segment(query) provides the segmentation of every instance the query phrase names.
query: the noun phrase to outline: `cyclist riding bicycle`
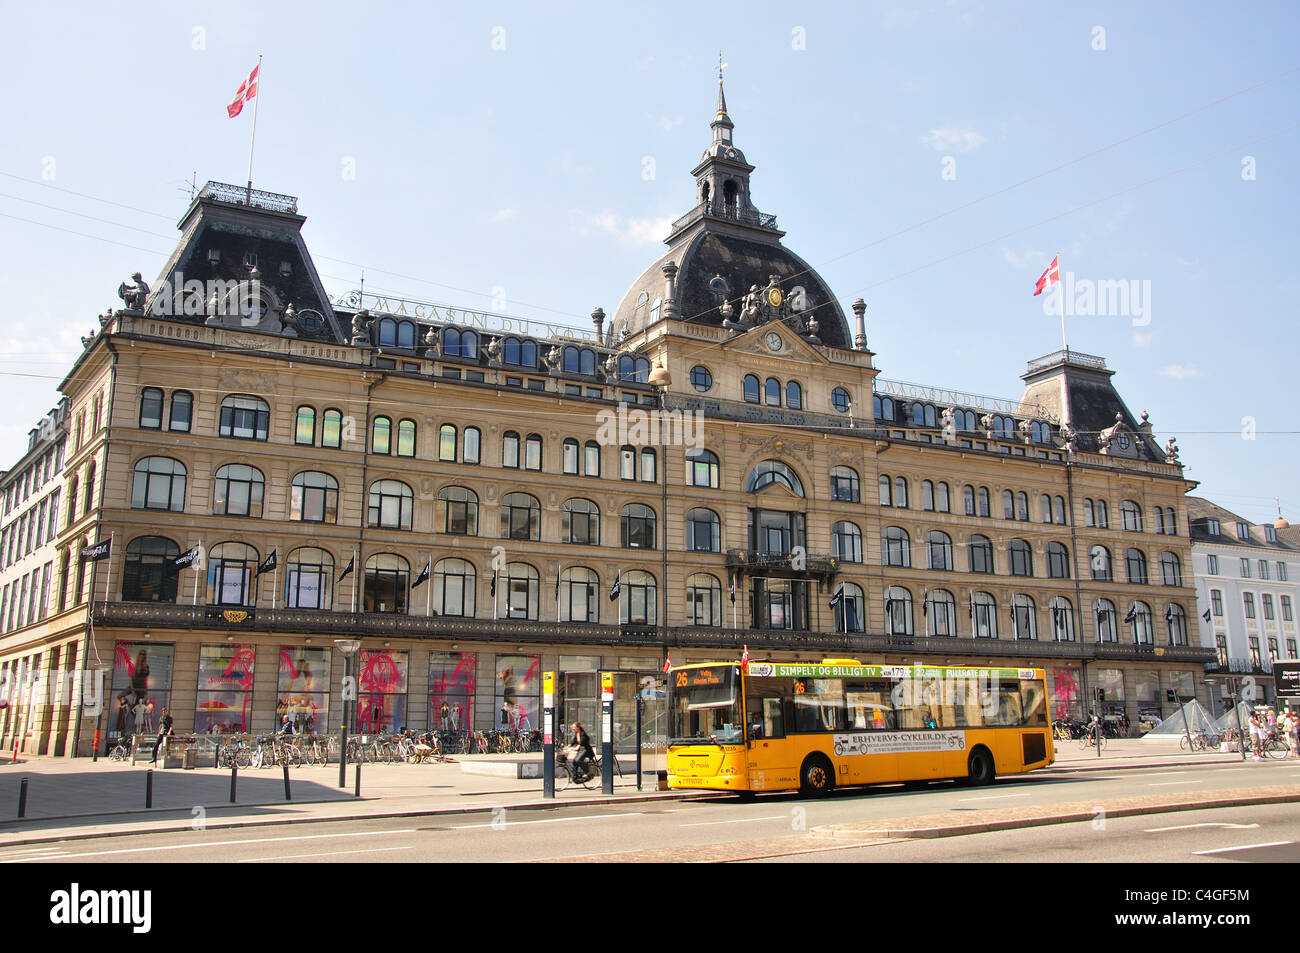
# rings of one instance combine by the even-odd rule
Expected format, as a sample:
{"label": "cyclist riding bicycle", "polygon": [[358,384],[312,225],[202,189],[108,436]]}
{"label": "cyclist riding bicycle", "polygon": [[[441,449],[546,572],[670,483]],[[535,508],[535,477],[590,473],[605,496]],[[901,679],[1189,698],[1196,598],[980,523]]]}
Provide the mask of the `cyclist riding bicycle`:
{"label": "cyclist riding bicycle", "polygon": [[573,733],[564,750],[567,759],[575,778],[582,778],[587,770],[587,765],[595,760],[594,750],[591,745],[589,736],[579,721],[574,723],[570,726]]}

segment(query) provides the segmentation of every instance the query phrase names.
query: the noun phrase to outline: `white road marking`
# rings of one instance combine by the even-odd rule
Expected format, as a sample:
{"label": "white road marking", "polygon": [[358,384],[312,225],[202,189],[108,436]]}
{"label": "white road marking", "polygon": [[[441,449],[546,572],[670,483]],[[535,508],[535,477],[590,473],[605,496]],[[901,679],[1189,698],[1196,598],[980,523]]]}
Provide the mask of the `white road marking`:
{"label": "white road marking", "polygon": [[1017,794],[1010,794],[986,796],[958,799],[958,802],[975,801],[979,801],[995,799],[1023,797],[1032,796],[1028,793],[1019,793]]}
{"label": "white road marking", "polygon": [[[58,859],[114,855],[166,850],[200,849],[235,845],[319,839],[367,836],[384,836],[396,834],[415,833],[414,829],[387,831],[371,831],[292,836],[241,840],[234,840],[187,844],[165,845],[150,847],[110,850],[58,855]],[[48,856],[37,856],[0,861],[4,863],[19,863],[34,860],[55,859]]]}
{"label": "white road marking", "polygon": [[1195,784],[1198,780],[1192,780],[1169,782],[1161,782],[1148,785],[1149,786],[1167,786],[1174,785]]}
{"label": "white road marking", "polygon": [[1237,824],[1217,822],[1204,822],[1200,823],[1152,829],[1147,829],[1143,832],[1152,833],[1185,830],[1203,828],[1240,829],[1252,829],[1259,828],[1260,824]]}
{"label": "white road marking", "polygon": [[323,857],[328,856],[352,854],[407,850],[414,849],[414,846],[397,846],[399,847],[377,848],[343,851],[335,851],[319,853],[311,853],[295,855],[282,855],[264,858],[244,859],[237,863],[266,863],[294,859]]}
{"label": "white road marking", "polygon": [[725,824],[745,823],[753,821],[759,821],[775,819],[788,819],[791,815],[777,815],[754,818],[746,818],[722,821],[710,822],[701,822],[678,825],[682,827],[709,826]]}
{"label": "white road marking", "polygon": [[640,816],[642,812],[631,812],[622,814],[594,815],[526,821],[510,821],[503,823],[489,823],[455,826],[450,829],[456,830],[490,828],[495,827],[556,823],[586,820],[599,820],[633,816]]}
{"label": "white road marking", "polygon": [[1285,846],[1294,843],[1290,841],[1282,841],[1280,842],[1273,842],[1238,846],[1204,851],[1192,852],[1196,855],[1208,855],[1277,846]]}

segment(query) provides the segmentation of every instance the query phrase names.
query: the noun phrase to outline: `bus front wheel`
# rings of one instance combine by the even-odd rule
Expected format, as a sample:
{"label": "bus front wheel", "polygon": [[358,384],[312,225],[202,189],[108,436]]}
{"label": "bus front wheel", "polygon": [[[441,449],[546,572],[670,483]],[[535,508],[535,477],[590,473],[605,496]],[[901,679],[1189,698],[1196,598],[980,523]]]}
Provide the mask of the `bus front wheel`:
{"label": "bus front wheel", "polygon": [[995,777],[995,766],[991,755],[985,748],[978,748],[970,754],[968,761],[968,782],[973,786],[982,786],[992,783]]}
{"label": "bus front wheel", "polygon": [[806,795],[822,797],[830,794],[834,786],[834,778],[832,764],[822,755],[813,755],[806,759],[802,765],[800,777],[801,783],[801,792]]}

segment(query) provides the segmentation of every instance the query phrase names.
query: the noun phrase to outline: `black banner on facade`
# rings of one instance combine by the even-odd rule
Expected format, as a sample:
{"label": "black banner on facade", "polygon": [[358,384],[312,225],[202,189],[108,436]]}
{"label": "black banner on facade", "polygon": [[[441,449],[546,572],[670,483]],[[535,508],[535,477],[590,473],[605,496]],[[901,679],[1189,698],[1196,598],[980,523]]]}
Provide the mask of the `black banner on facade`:
{"label": "black banner on facade", "polygon": [[80,558],[82,562],[91,561],[96,561],[110,557],[111,545],[111,539],[110,541],[98,542],[91,546],[83,547],[80,553]]}
{"label": "black banner on facade", "polygon": [[1279,699],[1300,700],[1300,661],[1274,661],[1272,666],[1275,680],[1276,697]]}

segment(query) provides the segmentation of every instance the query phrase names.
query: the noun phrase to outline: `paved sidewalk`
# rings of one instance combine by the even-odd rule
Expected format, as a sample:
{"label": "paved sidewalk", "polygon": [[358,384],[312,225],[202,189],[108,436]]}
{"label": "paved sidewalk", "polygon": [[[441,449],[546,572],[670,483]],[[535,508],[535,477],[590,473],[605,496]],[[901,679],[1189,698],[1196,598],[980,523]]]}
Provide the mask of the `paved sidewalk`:
{"label": "paved sidewalk", "polygon": [[[338,788],[338,766],[304,766],[290,770],[292,801],[285,802],[282,769],[241,769],[237,778],[237,804],[229,803],[230,771],[211,768],[154,770],[152,810],[144,810],[147,763],[134,766],[106,761],[35,757],[13,765],[0,762],[0,846],[127,833],[213,828],[371,817],[460,813],[498,808],[525,809],[609,802],[599,789],[570,788],[544,800],[540,780],[464,773],[461,763],[536,761],[539,755],[460,757],[453,763],[362,765],[362,798],[353,797],[355,767],[349,765],[346,789]],[[1039,773],[1069,774],[1085,771],[1197,765],[1240,761],[1240,753],[1181,751],[1176,743],[1118,739],[1110,741],[1098,759],[1095,750],[1081,750],[1076,742],[1057,742],[1057,764]],[[700,791],[658,791],[653,772],[643,776],[643,792],[637,792],[630,759],[621,759],[629,773],[615,779],[615,799],[622,801],[690,797],[728,797]],[[16,819],[20,778],[29,778],[26,818]],[[650,773],[663,762],[648,757],[642,767]]]}

